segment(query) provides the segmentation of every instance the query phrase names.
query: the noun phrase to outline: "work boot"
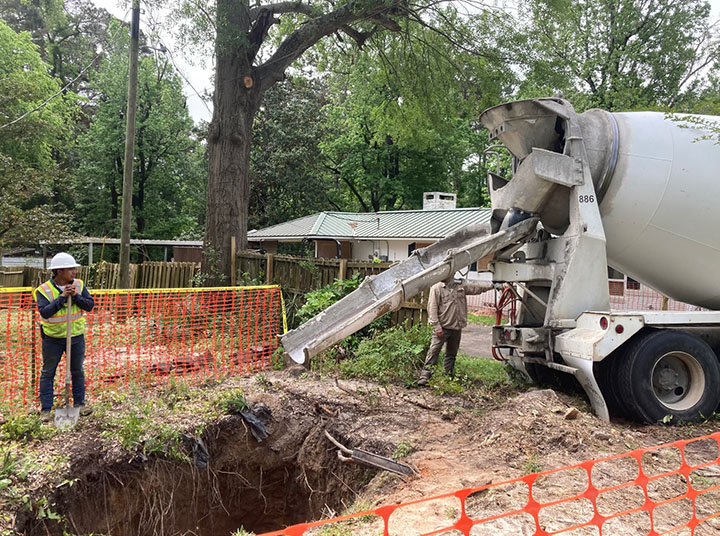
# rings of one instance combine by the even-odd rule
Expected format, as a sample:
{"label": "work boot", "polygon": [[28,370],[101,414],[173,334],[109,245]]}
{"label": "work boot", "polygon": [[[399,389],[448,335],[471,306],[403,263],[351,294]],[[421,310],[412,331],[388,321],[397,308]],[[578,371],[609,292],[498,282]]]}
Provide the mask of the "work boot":
{"label": "work boot", "polygon": [[79,404],[81,405],[76,405],[75,407],[79,408],[79,415],[85,417],[85,416],[89,416],[92,412],[93,411],[88,405],[84,404]]}

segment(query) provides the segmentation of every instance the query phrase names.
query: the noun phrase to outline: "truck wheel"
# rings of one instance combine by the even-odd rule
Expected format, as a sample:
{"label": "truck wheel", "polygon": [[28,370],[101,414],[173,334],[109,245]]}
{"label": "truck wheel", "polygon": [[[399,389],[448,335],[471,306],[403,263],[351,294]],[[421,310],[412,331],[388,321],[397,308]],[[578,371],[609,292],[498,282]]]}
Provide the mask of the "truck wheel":
{"label": "truck wheel", "polygon": [[716,410],[720,401],[720,365],[714,352],[706,343],[697,337],[685,332],[669,330],[656,330],[632,342],[618,368],[619,393],[622,399],[629,401],[630,411],[634,409],[638,417],[650,423],[665,422],[671,416],[670,422],[690,422],[707,418]]}
{"label": "truck wheel", "polygon": [[620,395],[618,381],[618,371],[619,365],[624,356],[619,354],[614,354],[595,364],[595,376],[608,408],[611,417],[619,417],[625,419],[636,419],[637,411],[627,405]]}

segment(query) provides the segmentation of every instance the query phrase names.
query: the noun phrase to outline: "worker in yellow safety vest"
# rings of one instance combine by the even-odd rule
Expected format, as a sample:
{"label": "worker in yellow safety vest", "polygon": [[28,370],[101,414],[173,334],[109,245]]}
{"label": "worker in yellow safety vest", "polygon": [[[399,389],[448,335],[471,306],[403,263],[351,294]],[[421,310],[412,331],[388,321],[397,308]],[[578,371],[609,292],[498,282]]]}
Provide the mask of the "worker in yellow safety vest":
{"label": "worker in yellow safety vest", "polygon": [[71,328],[71,366],[73,405],[80,408],[80,415],[87,416],[91,411],[85,402],[85,378],[83,366],[85,355],[85,323],[84,312],[92,310],[94,306],[94,300],[81,280],[75,278],[77,263],[71,255],[63,252],[55,255],[50,262],[52,278],[35,289],[33,293],[41,319],[40,324],[43,362],[39,385],[39,393],[41,416],[44,421],[49,421],[53,402],[53,388],[56,369],[66,349],[67,323],[68,319],[67,300],[72,297],[70,314]]}

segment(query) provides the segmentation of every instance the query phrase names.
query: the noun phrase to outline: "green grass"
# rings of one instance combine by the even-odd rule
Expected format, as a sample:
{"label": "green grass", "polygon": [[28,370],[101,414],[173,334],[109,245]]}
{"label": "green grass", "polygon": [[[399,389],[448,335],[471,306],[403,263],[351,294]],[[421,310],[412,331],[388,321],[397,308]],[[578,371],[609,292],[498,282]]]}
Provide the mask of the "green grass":
{"label": "green grass", "polygon": [[456,361],[456,365],[455,369],[457,377],[466,377],[471,383],[491,389],[493,388],[510,386],[512,382],[508,374],[505,364],[494,359],[473,357],[460,353]]}
{"label": "green grass", "polygon": [[495,316],[491,315],[479,315],[471,313],[468,313],[468,322],[475,324],[487,326],[496,326],[496,320]]}

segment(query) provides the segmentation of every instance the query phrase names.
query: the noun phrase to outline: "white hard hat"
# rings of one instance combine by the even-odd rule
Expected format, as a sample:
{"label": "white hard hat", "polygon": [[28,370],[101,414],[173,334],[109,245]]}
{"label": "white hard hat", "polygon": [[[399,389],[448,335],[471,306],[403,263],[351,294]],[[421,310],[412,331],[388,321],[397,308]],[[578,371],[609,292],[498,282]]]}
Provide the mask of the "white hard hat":
{"label": "white hard hat", "polygon": [[70,254],[63,252],[57,254],[51,259],[50,266],[51,270],[57,269],[72,268],[79,266],[75,260]]}

